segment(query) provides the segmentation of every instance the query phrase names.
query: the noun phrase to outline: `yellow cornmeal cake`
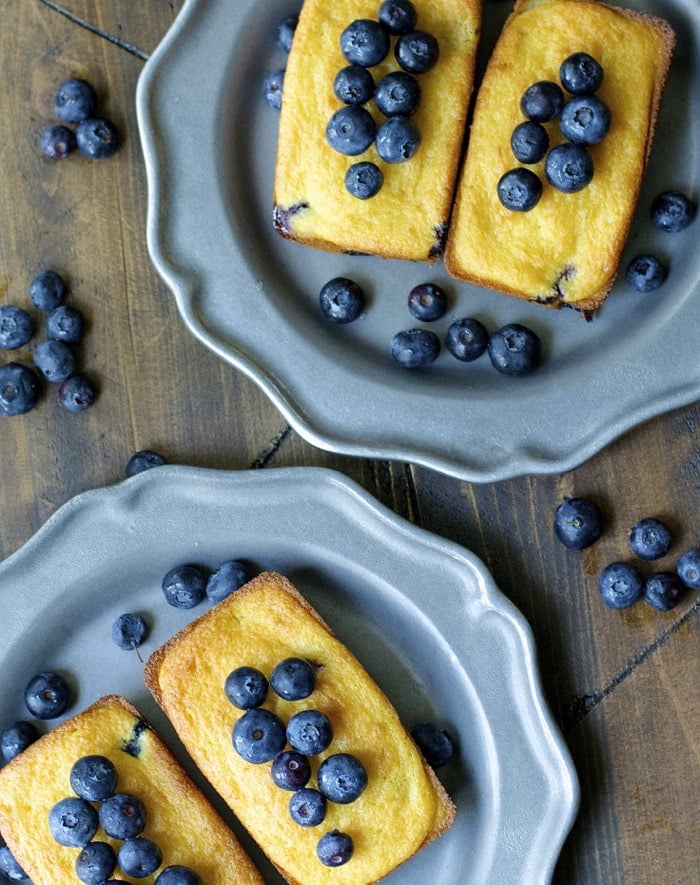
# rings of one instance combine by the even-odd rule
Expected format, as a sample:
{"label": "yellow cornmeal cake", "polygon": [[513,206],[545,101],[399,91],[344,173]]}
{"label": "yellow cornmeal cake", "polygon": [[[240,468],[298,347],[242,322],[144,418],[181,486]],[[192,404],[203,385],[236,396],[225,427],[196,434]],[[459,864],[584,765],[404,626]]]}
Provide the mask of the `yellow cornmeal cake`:
{"label": "yellow cornmeal cake", "polygon": [[[348,65],[339,48],[341,32],[357,18],[376,19],[381,0],[304,0],[285,74],[274,188],[274,225],[284,237],[326,250],[369,253],[392,258],[433,261],[442,254],[474,76],[475,58],[480,29],[482,0],[414,0],[418,29],[432,33],[439,43],[439,60],[430,71],[415,75],[421,87],[421,102],[413,118],[422,139],[416,154],[406,162],[388,164],[380,159],[373,144],[362,155],[351,157],[336,152],[326,141],[326,126],[333,113],[343,106],[333,93],[333,82],[337,72]],[[384,184],[375,196],[364,201],[347,193],[344,182],[346,170],[354,163],[368,160],[379,165],[384,175]],[[391,70],[400,70],[393,54],[394,38],[387,60],[370,69],[376,83]],[[384,119],[370,100],[367,107],[379,123]]]}
{"label": "yellow cornmeal cake", "polygon": [[[569,305],[588,312],[597,309],[611,290],[637,200],[675,39],[672,29],[664,20],[586,0],[520,0],[507,21],[490,60],[477,98],[465,164],[462,172],[445,255],[446,268],[456,278],[557,307]],[[520,97],[531,84],[542,79],[559,82],[559,66],[571,54],[581,51],[593,56],[604,68],[603,82],[596,94],[611,108],[611,128],[601,143],[589,148],[595,167],[591,184],[573,195],[556,191],[544,178],[543,161],[533,166],[545,186],[539,203],[527,213],[504,209],[497,196],[497,182],[503,173],[519,165],[512,154],[510,139],[514,127],[524,119],[519,108]],[[551,147],[563,140],[556,119],[547,125]]]}
{"label": "yellow cornmeal cake", "polygon": [[[46,734],[0,770],[0,831],[18,862],[36,885],[74,885],[79,882],[74,868],[80,848],[60,846],[52,837],[48,820],[50,808],[60,800],[73,795],[69,779],[72,766],[80,757],[96,754],[110,758],[118,773],[117,791],[137,795],[146,806],[147,820],[143,835],[158,843],[163,855],[162,867],[177,864],[189,867],[208,885],[229,885],[233,882],[249,885],[264,885],[264,881],[233,834],[145,720],[129,702],[118,696],[106,696],[84,711]],[[109,842],[117,849],[120,843],[98,830],[95,839]],[[130,882],[136,881],[117,870],[113,878]]]}
{"label": "yellow cornmeal cake", "polygon": [[[402,725],[394,708],[350,651],[336,637],[288,580],[274,573],[263,573],[175,636],[148,660],[145,680],[196,763],[288,882],[310,885],[367,885],[380,879],[446,830],[454,820],[455,807]],[[318,670],[315,690],[303,701],[284,701],[270,689],[263,706],[277,713],[284,722],[301,709],[318,709],[331,719],[334,737],[328,749],[312,759],[312,788],[319,761],[334,753],[349,753],[358,758],[368,773],[368,785],[352,804],[329,803],[326,818],[318,827],[302,827],[291,819],[288,808],[291,793],[273,784],[269,764],[251,764],[238,755],[232,744],[232,729],[241,712],[230,703],[223,689],[228,673],[241,666],[253,666],[268,677],[276,664],[290,656],[308,660]],[[315,855],[319,837],[335,829],[352,836],[355,851],[347,863],[333,868],[324,866]]]}

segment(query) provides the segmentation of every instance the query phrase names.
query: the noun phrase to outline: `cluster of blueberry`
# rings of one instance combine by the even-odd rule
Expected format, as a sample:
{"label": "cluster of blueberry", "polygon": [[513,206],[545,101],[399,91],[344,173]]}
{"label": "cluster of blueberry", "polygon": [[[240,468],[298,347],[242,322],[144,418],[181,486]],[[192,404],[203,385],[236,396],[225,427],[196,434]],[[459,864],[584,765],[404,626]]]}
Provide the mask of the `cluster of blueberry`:
{"label": "cluster of blueberry", "polygon": [[[333,737],[332,723],[324,713],[315,709],[304,709],[293,714],[286,725],[278,715],[262,706],[270,688],[285,701],[299,701],[310,697],[316,685],[316,668],[306,660],[292,656],[281,661],[273,668],[269,679],[256,667],[242,666],[232,671],[227,678],[224,687],[227,698],[237,709],[246,711],[235,722],[232,734],[233,747],[242,758],[252,764],[271,763],[271,778],[277,786],[292,793],[288,806],[291,819],[302,827],[316,827],[325,819],[328,801],[340,804],[348,804],[356,800],[366,788],[368,781],[367,771],[358,758],[348,753],[331,754],[322,760],[316,772],[316,789],[308,786],[312,773],[310,757],[318,756],[330,747]],[[355,851],[351,835],[333,829],[321,836],[317,843],[317,856],[325,866],[337,867],[349,861]]]}
{"label": "cluster of blueberry", "polygon": [[[130,793],[117,792],[118,774],[115,766],[110,759],[101,755],[88,755],[77,760],[71,770],[69,778],[74,795],[59,800],[49,811],[49,826],[53,839],[62,846],[80,848],[76,859],[75,870],[78,879],[88,885],[102,885],[108,881],[115,883],[122,880],[110,878],[118,866],[125,875],[140,879],[153,874],[163,863],[162,851],[154,841],[142,835],[146,826],[146,809],[140,798]],[[154,879],[155,885],[200,885],[200,877],[189,868],[182,865],[168,865]],[[109,837],[121,843],[116,851],[110,842],[94,838],[99,828]]]}
{"label": "cluster of blueberry", "polygon": [[[672,610],[679,602],[687,589],[700,589],[700,550],[691,549],[682,554],[677,561],[675,571],[656,571],[645,578],[637,566],[629,562],[619,561],[611,563],[604,568],[599,576],[598,585],[602,600],[608,606],[618,609],[627,608],[642,597],[651,606],[661,611]],[[595,543],[602,534],[603,521],[599,508],[592,500],[581,498],[567,498],[556,508],[554,520],[554,533],[564,545],[572,549],[585,549]],[[671,530],[663,520],[647,516],[635,523],[629,532],[629,545],[632,553],[641,560],[648,562],[659,560],[669,553],[673,540]]]}
{"label": "cluster of blueberry", "polygon": [[[73,412],[83,411],[94,402],[96,391],[93,382],[85,375],[77,371],[77,363],[72,347],[82,340],[85,319],[80,310],[64,303],[67,287],[62,277],[53,270],[45,270],[32,279],[29,286],[29,296],[34,306],[44,315],[46,338],[35,345],[33,352],[33,361],[36,370],[15,361],[0,366],[0,414],[12,416],[27,413],[37,404],[41,390],[41,378],[58,386],[58,399],[65,408]],[[35,330],[35,324],[30,314],[22,308],[14,305],[1,305],[0,310],[0,350],[17,350],[30,342]]]}
{"label": "cluster of blueberry", "polygon": [[[341,52],[348,65],[340,70],[334,78],[333,92],[343,106],[333,113],[326,127],[326,139],[333,149],[346,156],[360,156],[374,144],[378,155],[385,163],[396,164],[412,159],[419,147],[422,136],[412,119],[420,103],[421,88],[416,76],[429,71],[437,62],[439,55],[438,42],[432,34],[417,28],[417,13],[410,0],[384,0],[379,7],[377,19],[357,19],[344,29],[340,37]],[[378,165],[370,161],[361,161],[350,166],[345,175],[345,187],[351,195],[363,200],[373,197],[383,185],[384,176]],[[384,61],[390,52],[392,39],[395,38],[393,55],[401,70],[389,71],[376,85],[370,70]],[[378,125],[367,106],[370,100],[385,119]]]}
{"label": "cluster of blueberry", "polygon": [[[119,132],[111,121],[103,117],[95,116],[97,105],[97,95],[92,85],[82,78],[70,78],[61,84],[54,98],[54,111],[62,123],[47,127],[41,134],[40,145],[43,154],[50,159],[63,160],[77,148],[83,155],[92,159],[104,159],[112,156],[120,145]],[[74,132],[67,124],[77,124]]]}
{"label": "cluster of blueberry", "polygon": [[[608,106],[595,94],[603,80],[603,69],[597,61],[585,52],[576,52],[561,63],[559,74],[561,85],[574,97],[567,101],[560,84],[547,80],[539,81],[531,85],[522,96],[520,104],[521,111],[527,119],[515,127],[511,139],[511,147],[515,157],[519,162],[530,165],[537,163],[544,158],[544,173],[547,180],[554,188],[565,193],[578,192],[589,184],[594,174],[593,160],[587,148],[602,141],[610,128],[611,116]],[[502,175],[497,186],[499,199],[506,208],[516,211],[529,211],[539,202],[543,188],[542,181],[532,169],[518,167]],[[549,134],[544,125],[558,117],[560,130],[566,141],[549,149]]]}

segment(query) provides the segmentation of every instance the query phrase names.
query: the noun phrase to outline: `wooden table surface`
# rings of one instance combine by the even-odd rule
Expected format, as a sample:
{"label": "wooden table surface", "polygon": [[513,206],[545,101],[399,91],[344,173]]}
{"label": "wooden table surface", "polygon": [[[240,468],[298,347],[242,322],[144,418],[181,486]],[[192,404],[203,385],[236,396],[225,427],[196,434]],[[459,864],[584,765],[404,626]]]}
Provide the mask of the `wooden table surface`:
{"label": "wooden table surface", "polygon": [[[141,448],[156,449],[170,462],[228,469],[320,465],[341,470],[406,519],[467,547],[483,559],[503,592],[519,607],[534,630],[545,693],[572,754],[581,781],[581,809],[554,874],[555,883],[610,883],[680,885],[700,882],[700,699],[698,657],[700,595],[689,592],[675,610],[662,614],[641,603],[622,613],[607,609],[598,598],[596,575],[607,562],[626,556],[628,528],[641,516],[665,517],[675,533],[675,546],[659,567],[672,567],[681,551],[699,545],[700,403],[666,414],[632,430],[577,469],[558,475],[482,484],[462,482],[413,465],[346,457],[317,450],[295,433],[255,385],[196,343],[179,319],[173,298],[153,269],[146,248],[146,176],[137,131],[134,94],[143,65],[177,15],[181,0],[111,0],[100,4],[87,0],[25,0],[4,6],[0,31],[3,87],[0,91],[0,302],[28,306],[28,282],[41,268],[55,268],[69,281],[72,302],[84,311],[90,328],[79,351],[82,366],[99,383],[100,395],[92,409],[74,416],[61,408],[51,390],[28,415],[0,419],[0,560],[19,548],[59,507],[80,491],[120,481],[130,454]],[[98,163],[75,157],[60,164],[41,158],[38,135],[53,120],[52,101],[57,84],[70,75],[84,76],[97,86],[104,115],[116,121],[125,141],[114,158]],[[602,505],[608,527],[600,541],[582,554],[567,550],[552,537],[552,514],[565,495],[591,496]],[[27,348],[12,358],[31,362]]]}

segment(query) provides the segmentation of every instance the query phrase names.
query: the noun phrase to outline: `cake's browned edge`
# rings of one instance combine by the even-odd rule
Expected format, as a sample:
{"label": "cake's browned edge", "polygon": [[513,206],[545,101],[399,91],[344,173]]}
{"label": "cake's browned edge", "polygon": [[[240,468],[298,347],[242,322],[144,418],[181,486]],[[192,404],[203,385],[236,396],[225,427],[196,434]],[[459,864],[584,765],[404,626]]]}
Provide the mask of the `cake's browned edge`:
{"label": "cake's browned edge", "polygon": [[[657,67],[651,104],[645,154],[642,160],[642,168],[637,189],[630,200],[630,209],[626,227],[620,239],[618,261],[628,237],[638,199],[643,173],[649,160],[664,91],[676,42],[676,35],[670,24],[663,18],[639,11],[590,0],[569,0],[591,6],[602,6],[616,13],[653,27],[661,34],[664,52]],[[446,268],[451,275],[461,280],[484,288],[502,292],[515,297],[555,309],[570,307],[590,317],[603,304],[613,287],[618,273],[618,268],[603,287],[585,299],[574,302],[532,298],[522,292],[506,287],[498,287],[474,274],[465,274],[452,263],[450,256],[450,239],[449,236],[444,259]],[[502,33],[514,19],[529,9],[541,6],[556,4],[559,0],[516,0],[514,7],[504,23]]]}
{"label": "cake's browned edge", "polygon": [[[159,683],[159,674],[164,658],[179,642],[193,631],[200,622],[214,616],[223,607],[233,606],[242,595],[254,594],[259,587],[274,584],[288,593],[333,637],[337,638],[329,625],[288,579],[279,573],[271,572],[263,572],[254,578],[233,594],[183,628],[150,656],[145,667],[145,678],[146,684],[158,704],[165,710]],[[435,840],[452,826],[456,817],[456,806],[433,770],[424,758],[416,746],[428,777],[435,790],[443,811],[442,820],[426,837],[414,854]],[[292,878],[285,870],[276,867],[279,873],[292,885],[305,885]]]}

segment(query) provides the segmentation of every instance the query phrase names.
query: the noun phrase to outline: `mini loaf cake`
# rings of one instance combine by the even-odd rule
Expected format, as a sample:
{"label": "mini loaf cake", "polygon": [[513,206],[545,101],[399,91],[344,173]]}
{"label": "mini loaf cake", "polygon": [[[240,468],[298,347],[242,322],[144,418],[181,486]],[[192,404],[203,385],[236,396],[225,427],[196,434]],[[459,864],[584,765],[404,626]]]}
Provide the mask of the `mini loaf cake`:
{"label": "mini loaf cake", "polygon": [[[48,823],[51,809],[64,799],[78,800],[71,786],[71,771],[75,763],[87,756],[103,756],[111,762],[117,774],[116,792],[137,797],[145,807],[146,821],[142,836],[155,842],[163,856],[161,865],[148,879],[150,883],[167,866],[186,866],[208,885],[229,885],[233,881],[250,885],[263,885],[263,880],[235,837],[149,725],[129,702],[118,696],[106,696],[76,716],[47,733],[0,770],[0,830],[14,856],[35,885],[76,885],[76,861],[82,849],[78,846],[58,844]],[[91,841],[109,843],[117,852],[123,841],[108,837],[99,827]],[[112,878],[134,881],[116,869]],[[101,803],[91,802],[97,811]]]}
{"label": "mini loaf cake", "polygon": [[[519,0],[505,25],[491,57],[477,97],[465,163],[460,179],[445,257],[446,268],[455,278],[555,307],[571,306],[588,313],[598,308],[610,292],[634,212],[675,41],[671,27],[662,19],[588,0]],[[587,53],[603,68],[603,80],[595,94],[610,110],[610,127],[602,141],[586,147],[594,165],[591,183],[576,192],[563,192],[549,184],[544,174],[545,158],[529,167],[542,181],[541,198],[530,211],[514,211],[502,205],[497,192],[500,176],[519,165],[510,146],[514,127],[525,119],[520,107],[521,98],[531,85],[543,80],[559,84],[561,62],[576,53]],[[557,119],[544,123],[551,149],[564,141]],[[574,97],[562,87],[565,102]]]}
{"label": "mini loaf cake", "polygon": [[[442,254],[472,88],[481,17],[481,0],[413,0],[417,18],[416,29],[432,36],[438,43],[438,61],[427,71],[413,75],[421,93],[418,108],[410,118],[421,138],[414,156],[402,162],[382,160],[374,142],[359,155],[344,155],[330,146],[325,131],[331,117],[344,106],[333,91],[336,74],[350,64],[340,50],[341,33],[356,20],[377,20],[381,0],[304,0],[285,74],[274,188],[274,226],[285,238],[330,251],[370,253],[392,258],[432,261]],[[371,162],[379,168],[384,178],[380,190],[369,199],[351,195],[344,184],[347,169],[358,162]],[[390,36],[390,48],[385,60],[368,68],[376,87],[387,73],[401,70],[393,52],[399,36]],[[361,107],[369,112],[378,126],[386,119],[372,98]]]}
{"label": "mini loaf cake", "polygon": [[[382,878],[444,832],[453,823],[455,807],[401,723],[395,710],[355,657],[285,577],[265,572],[185,628],[148,660],[145,680],[194,760],[286,880],[292,883],[367,885]],[[325,818],[312,826],[316,806],[302,807],[293,818],[290,804],[302,798],[299,783],[280,787],[281,779],[299,773],[300,759],[290,769],[276,769],[290,749],[304,749],[311,773],[305,788],[310,799],[324,797]],[[263,691],[245,710],[232,703],[226,681],[241,668],[251,668],[263,677]],[[314,673],[308,696],[291,695],[274,680],[292,661]],[[292,726],[308,715],[327,722],[326,739],[310,748],[298,742],[300,730]],[[254,756],[260,743],[245,744],[257,730],[246,731],[246,723],[260,721],[258,736],[265,743],[275,731],[261,720],[282,722],[282,736],[266,756]],[[340,795],[328,780],[339,757],[350,764],[346,783],[358,786],[351,795]],[[330,838],[339,840],[338,853],[320,861],[321,842]],[[321,726],[303,731],[306,736],[323,733]],[[307,825],[296,822],[308,814]]]}

